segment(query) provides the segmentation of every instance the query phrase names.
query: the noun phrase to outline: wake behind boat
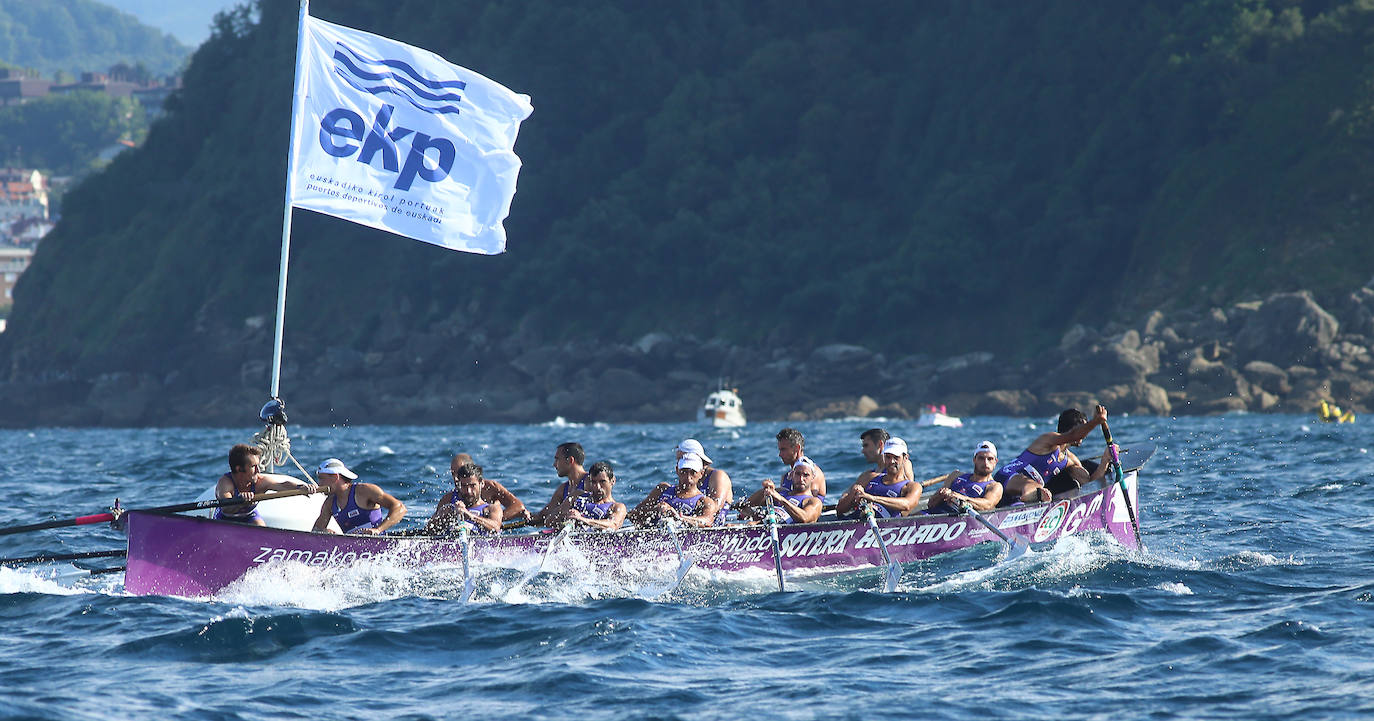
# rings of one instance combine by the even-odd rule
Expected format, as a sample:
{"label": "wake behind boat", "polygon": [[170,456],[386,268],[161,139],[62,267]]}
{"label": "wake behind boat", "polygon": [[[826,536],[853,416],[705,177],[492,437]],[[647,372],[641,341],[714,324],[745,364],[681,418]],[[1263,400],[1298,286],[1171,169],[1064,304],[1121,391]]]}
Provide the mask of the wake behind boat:
{"label": "wake behind boat", "polygon": [[1154,452],[1153,445],[1122,451],[1122,483],[1104,480],[1047,503],[1011,506],[983,514],[991,529],[972,515],[950,514],[920,515],[877,520],[881,542],[864,521],[839,520],[778,526],[775,546],[767,525],[739,525],[686,530],[630,529],[612,532],[533,533],[443,538],[420,536],[357,536],[304,532],[219,522],[158,512],[129,511],[123,519],[128,541],[128,560],[124,588],[130,594],[211,597],[261,570],[295,563],[303,567],[344,569],[361,562],[383,562],[414,569],[446,565],[461,569],[469,586],[474,568],[529,568],[561,543],[596,568],[671,568],[682,555],[697,568],[725,576],[774,571],[801,577],[869,571],[894,563],[909,563],[985,543],[1039,544],[1090,531],[1102,531],[1127,548],[1139,547],[1130,508],[1138,508],[1138,471]]}

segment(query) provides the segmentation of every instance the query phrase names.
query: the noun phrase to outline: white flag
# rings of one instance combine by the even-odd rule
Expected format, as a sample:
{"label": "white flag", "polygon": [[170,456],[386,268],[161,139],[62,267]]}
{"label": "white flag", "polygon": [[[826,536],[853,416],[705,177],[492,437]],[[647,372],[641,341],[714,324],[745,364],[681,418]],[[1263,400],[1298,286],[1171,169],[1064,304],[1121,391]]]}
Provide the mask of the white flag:
{"label": "white flag", "polygon": [[517,94],[481,75],[446,61],[436,53],[306,16],[299,42],[298,98],[293,123],[290,204],[452,249],[487,254],[503,253],[506,239],[502,223],[510,209],[521,164],[513,149],[520,124],[533,111],[528,96]]}

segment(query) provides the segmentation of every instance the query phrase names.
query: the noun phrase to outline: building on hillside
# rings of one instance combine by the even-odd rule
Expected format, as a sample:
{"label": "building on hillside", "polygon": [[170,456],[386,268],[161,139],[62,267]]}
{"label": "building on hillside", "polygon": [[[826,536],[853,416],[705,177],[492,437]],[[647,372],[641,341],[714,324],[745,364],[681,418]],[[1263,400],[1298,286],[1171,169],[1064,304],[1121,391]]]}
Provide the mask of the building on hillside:
{"label": "building on hillside", "polygon": [[12,300],[13,289],[18,279],[29,266],[34,250],[27,248],[18,248],[0,247],[0,305],[8,305]]}
{"label": "building on hillside", "polygon": [[48,187],[45,177],[36,169],[0,168],[0,245],[33,245],[51,229],[52,225],[49,221],[49,202]]}
{"label": "building on hillside", "polygon": [[80,81],[72,83],[50,86],[50,92],[57,94],[64,94],[82,91],[88,91],[104,93],[114,97],[122,97],[131,98],[134,91],[141,88],[140,84],[131,81],[119,79],[112,79],[107,73],[87,72],[82,72]]}
{"label": "building on hillside", "polygon": [[162,82],[137,89],[133,91],[132,96],[144,109],[146,117],[150,120],[159,117],[162,113],[165,102],[171,94],[182,87],[181,76],[169,76]]}
{"label": "building on hillside", "polygon": [[0,106],[19,104],[48,94],[53,82],[39,76],[33,71],[27,71],[11,68],[0,68]]}

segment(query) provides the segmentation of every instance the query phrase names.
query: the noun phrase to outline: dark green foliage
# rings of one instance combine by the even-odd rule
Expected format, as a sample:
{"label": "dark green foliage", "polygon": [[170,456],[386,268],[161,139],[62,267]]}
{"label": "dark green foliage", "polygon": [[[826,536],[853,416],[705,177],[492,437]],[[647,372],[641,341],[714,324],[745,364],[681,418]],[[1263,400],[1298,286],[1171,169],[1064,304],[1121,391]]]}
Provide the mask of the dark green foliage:
{"label": "dark green foliage", "polygon": [[45,96],[20,105],[0,106],[0,157],[11,163],[62,175],[79,173],[97,165],[100,153],[120,140],[139,141],[146,129],[144,110],[138,103],[128,98],[117,98],[101,93],[84,91],[75,93]]}
{"label": "dark green foliage", "polygon": [[104,71],[116,63],[141,64],[154,75],[169,75],[179,70],[189,50],[169,35],[140,23],[135,17],[93,0],[0,0],[0,59],[16,67],[34,68],[48,75],[57,72]]}
{"label": "dark green foliage", "polygon": [[[1069,322],[1134,321],[1156,305],[1219,303],[1281,288],[1353,288],[1374,273],[1374,245],[1368,242],[1374,142],[1374,15],[1356,2],[1297,3],[1281,0],[1114,3],[904,3],[778,0],[647,3],[618,0],[483,0],[475,2],[320,0],[312,8],[322,18],[426,47],[531,96],[536,110],[521,129],[522,178],[507,225],[510,252],[494,258],[453,253],[297,210],[286,337],[299,353],[322,343],[391,348],[414,332],[627,340],[655,329],[755,343],[857,342],[895,353],[992,349],[1014,357],[1056,342]],[[218,352],[197,341],[273,313],[295,24],[295,3],[263,2],[259,24],[244,11],[223,17],[186,72],[186,86],[140,148],[68,196],[66,216],[20,284],[10,330],[0,340],[23,373],[45,368],[175,367]]]}

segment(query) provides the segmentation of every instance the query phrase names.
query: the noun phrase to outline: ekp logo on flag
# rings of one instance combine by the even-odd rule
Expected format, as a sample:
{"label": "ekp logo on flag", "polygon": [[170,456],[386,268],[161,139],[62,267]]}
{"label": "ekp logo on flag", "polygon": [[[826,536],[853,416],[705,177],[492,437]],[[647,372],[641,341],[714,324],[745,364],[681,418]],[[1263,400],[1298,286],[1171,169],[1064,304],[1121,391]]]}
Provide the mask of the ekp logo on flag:
{"label": "ekp logo on flag", "polygon": [[301,66],[298,93],[303,90],[293,122],[291,204],[454,249],[490,254],[504,251],[505,237],[502,221],[508,215],[521,162],[513,150],[520,123],[533,112],[528,98],[425,50],[378,36],[306,17],[299,49]]}

